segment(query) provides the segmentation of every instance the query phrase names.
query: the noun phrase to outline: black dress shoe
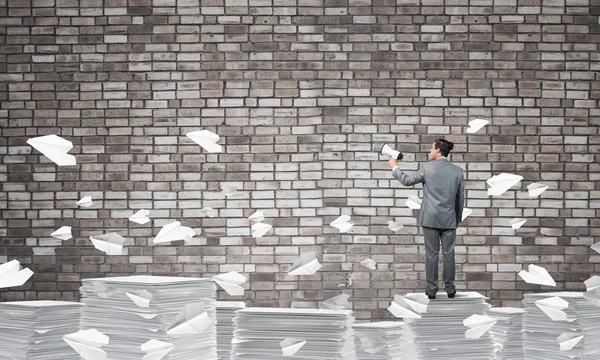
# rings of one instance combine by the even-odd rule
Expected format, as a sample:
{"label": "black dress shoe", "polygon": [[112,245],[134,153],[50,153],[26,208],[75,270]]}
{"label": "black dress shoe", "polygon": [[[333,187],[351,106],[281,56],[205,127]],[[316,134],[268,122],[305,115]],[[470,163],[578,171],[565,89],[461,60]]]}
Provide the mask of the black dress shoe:
{"label": "black dress shoe", "polygon": [[436,295],[431,295],[427,294],[428,298],[431,299],[436,299]]}
{"label": "black dress shoe", "polygon": [[456,294],[456,292],[448,294],[448,298],[454,298]]}

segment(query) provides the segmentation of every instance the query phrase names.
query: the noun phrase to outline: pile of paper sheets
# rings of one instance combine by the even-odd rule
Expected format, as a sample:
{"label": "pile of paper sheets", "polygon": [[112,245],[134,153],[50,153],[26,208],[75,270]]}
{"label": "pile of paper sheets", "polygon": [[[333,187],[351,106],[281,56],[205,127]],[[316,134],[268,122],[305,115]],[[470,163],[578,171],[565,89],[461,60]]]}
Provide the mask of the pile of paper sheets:
{"label": "pile of paper sheets", "polygon": [[0,303],[0,359],[13,360],[53,360],[57,359],[66,360],[79,360],[80,356],[62,339],[64,335],[78,331],[80,318],[80,304],[76,302],[52,301],[43,301],[28,301],[4,302]]}
{"label": "pile of paper sheets", "polygon": [[[212,360],[217,359],[216,346],[216,287],[212,279],[183,277],[141,276],[126,276],[109,278],[84,279],[80,290],[82,307],[81,329],[95,329],[110,337],[110,342],[102,348],[107,354],[109,360],[123,360],[140,359],[151,354],[159,354],[163,348],[173,347],[163,359],[196,360],[201,353],[203,359]],[[151,340],[155,341],[142,350],[141,346]],[[161,359],[161,356],[150,356],[145,358]]]}
{"label": "pile of paper sheets", "polygon": [[231,359],[231,353],[233,334],[235,327],[233,321],[236,311],[245,308],[245,302],[227,301],[217,301],[217,324],[216,328],[217,336],[217,352],[219,360],[227,360]]}
{"label": "pile of paper sheets", "polygon": [[523,324],[523,342],[525,358],[529,360],[580,359],[600,359],[600,313],[600,309],[584,297],[582,292],[547,292],[543,293],[524,294],[525,309]]}
{"label": "pile of paper sheets", "polygon": [[401,360],[403,353],[401,346],[401,338],[403,322],[386,321],[384,322],[378,322],[355,324],[353,328],[355,332],[356,360]]}
{"label": "pile of paper sheets", "polygon": [[431,360],[436,359],[442,360],[453,359],[465,360],[469,359],[478,360],[489,360],[494,359],[493,342],[489,331],[485,331],[477,338],[467,338],[466,331],[478,330],[465,326],[464,321],[473,315],[483,315],[491,307],[486,301],[486,297],[476,292],[457,292],[454,298],[449,299],[443,290],[438,292],[436,298],[429,301],[426,312],[421,313],[421,318],[404,320],[401,342],[403,353],[403,358],[412,360],[425,359]]}
{"label": "pile of paper sheets", "polygon": [[235,327],[232,351],[232,360],[245,360],[258,359],[262,360],[281,359],[288,355],[293,355],[292,359],[312,360],[335,359],[351,360],[355,359],[355,351],[352,327],[354,323],[354,318],[351,310],[305,309],[295,308],[245,308],[237,311],[234,320]]}
{"label": "pile of paper sheets", "polygon": [[496,360],[509,360],[524,359],[522,327],[523,325],[523,318],[525,310],[521,308],[507,307],[490,308],[487,312],[489,316],[494,318],[498,321],[490,330],[494,344],[494,348],[496,352]]}

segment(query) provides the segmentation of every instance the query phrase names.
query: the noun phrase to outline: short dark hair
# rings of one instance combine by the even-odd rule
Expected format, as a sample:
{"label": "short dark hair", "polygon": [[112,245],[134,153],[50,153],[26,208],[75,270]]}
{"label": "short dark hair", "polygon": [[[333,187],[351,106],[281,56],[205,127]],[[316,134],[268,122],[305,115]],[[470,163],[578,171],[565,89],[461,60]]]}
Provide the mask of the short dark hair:
{"label": "short dark hair", "polygon": [[434,141],[434,145],[435,149],[439,149],[442,155],[442,156],[447,157],[449,153],[453,148],[454,147],[454,143],[441,138]]}

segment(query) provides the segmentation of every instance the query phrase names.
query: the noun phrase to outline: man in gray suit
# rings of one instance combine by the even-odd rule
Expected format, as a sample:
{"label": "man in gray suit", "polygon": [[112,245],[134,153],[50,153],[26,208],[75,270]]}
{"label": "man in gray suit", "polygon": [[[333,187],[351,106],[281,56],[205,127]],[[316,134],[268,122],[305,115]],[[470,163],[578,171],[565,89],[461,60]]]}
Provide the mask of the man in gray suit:
{"label": "man in gray suit", "polygon": [[454,284],[455,276],[455,257],[454,248],[456,236],[456,230],[462,218],[464,195],[464,179],[463,170],[449,161],[447,157],[454,144],[444,139],[437,139],[432,143],[429,154],[429,162],[422,164],[420,174],[408,175],[401,170],[396,159],[390,157],[389,164],[393,169],[392,173],[394,178],[398,180],[405,186],[412,186],[419,183],[423,183],[424,192],[418,224],[423,227],[426,256],[426,272],[427,286],[426,293],[430,299],[434,299],[438,289],[438,266],[440,245],[441,241],[444,256],[443,277],[445,288],[449,298],[454,298],[456,291]]}

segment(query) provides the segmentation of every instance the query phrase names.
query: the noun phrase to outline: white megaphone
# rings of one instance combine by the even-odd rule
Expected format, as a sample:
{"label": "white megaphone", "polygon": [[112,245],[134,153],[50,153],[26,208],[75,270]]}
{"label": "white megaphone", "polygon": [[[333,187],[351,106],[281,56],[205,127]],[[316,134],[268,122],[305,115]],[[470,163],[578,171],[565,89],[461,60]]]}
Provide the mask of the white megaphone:
{"label": "white megaphone", "polygon": [[393,149],[386,144],[384,144],[383,148],[382,146],[381,154],[383,155],[387,155],[400,161],[401,160],[403,159],[403,154]]}

